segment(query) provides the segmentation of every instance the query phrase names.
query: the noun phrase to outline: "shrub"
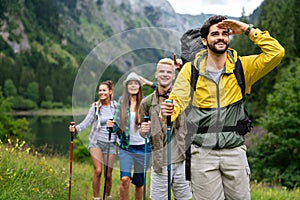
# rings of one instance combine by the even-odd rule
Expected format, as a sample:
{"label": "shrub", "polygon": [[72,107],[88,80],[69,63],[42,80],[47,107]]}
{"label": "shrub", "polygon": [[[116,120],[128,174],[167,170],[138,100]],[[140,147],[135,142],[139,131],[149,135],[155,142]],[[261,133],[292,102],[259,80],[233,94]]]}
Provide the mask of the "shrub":
{"label": "shrub", "polygon": [[20,96],[15,97],[11,98],[12,105],[12,109],[15,110],[20,110],[24,111],[29,110],[34,110],[38,108],[37,104],[33,101],[29,99],[26,99]]}
{"label": "shrub", "polygon": [[40,107],[46,109],[52,109],[53,107],[53,105],[51,101],[42,101]]}
{"label": "shrub", "polygon": [[258,120],[260,123],[268,132],[262,140],[258,141],[257,146],[249,151],[249,162],[252,167],[252,177],[255,179],[272,183],[280,184],[289,188],[300,187],[300,136],[299,132],[300,120],[300,87],[299,83],[300,75],[300,59],[298,59],[282,70],[280,80],[278,80],[274,87],[274,92],[268,96],[267,100],[266,111],[262,118]]}

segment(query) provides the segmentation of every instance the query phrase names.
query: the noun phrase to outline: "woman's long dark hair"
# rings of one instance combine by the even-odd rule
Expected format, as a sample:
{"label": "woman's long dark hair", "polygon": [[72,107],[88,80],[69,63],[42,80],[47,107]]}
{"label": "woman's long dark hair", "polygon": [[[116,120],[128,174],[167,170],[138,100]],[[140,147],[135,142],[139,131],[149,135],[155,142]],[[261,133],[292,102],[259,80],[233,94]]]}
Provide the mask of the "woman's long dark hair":
{"label": "woman's long dark hair", "polygon": [[[130,105],[130,95],[128,91],[127,85],[126,83],[126,87],[123,92],[122,97],[121,105],[120,110],[120,126],[119,126],[122,131],[125,131],[126,127],[125,123],[127,115],[127,110]],[[143,97],[142,93],[142,89],[140,85],[138,93],[136,95],[136,99],[135,114],[136,112],[135,119],[135,129],[137,130],[139,118],[139,107]]]}

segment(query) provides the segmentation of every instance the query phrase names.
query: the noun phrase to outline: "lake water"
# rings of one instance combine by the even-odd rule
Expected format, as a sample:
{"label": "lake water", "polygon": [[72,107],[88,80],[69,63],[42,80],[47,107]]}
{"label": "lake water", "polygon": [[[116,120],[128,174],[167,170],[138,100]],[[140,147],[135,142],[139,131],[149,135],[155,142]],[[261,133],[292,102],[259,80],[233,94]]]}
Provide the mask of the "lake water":
{"label": "lake water", "polygon": [[70,134],[68,130],[69,122],[73,120],[73,116],[27,116],[25,117],[29,122],[30,126],[32,135],[32,139],[28,142],[33,144],[39,150],[49,153],[57,153],[61,155],[69,155],[70,139]]}

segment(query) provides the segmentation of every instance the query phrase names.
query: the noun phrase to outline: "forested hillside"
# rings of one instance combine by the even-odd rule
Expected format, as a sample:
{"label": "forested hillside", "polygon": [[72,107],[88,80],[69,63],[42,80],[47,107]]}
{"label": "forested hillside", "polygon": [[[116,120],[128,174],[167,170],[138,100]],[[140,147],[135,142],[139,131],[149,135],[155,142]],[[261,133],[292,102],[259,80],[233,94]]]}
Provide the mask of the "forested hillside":
{"label": "forested hillside", "polygon": [[[258,21],[254,24],[262,30],[268,30],[272,36],[279,40],[279,41],[285,48],[286,54],[284,59],[281,65],[273,71],[272,70],[271,75],[265,77],[255,85],[252,89],[252,94],[248,98],[250,104],[249,107],[251,108],[254,115],[256,117],[260,116],[264,112],[261,112],[266,104],[266,96],[273,91],[270,89],[273,88],[274,84],[281,81],[282,75],[282,70],[288,66],[290,62],[299,57],[300,46],[298,44],[300,35],[299,28],[297,25],[297,19],[299,18],[300,12],[296,8],[300,3],[300,2],[292,0],[286,0],[288,1],[280,0],[265,0],[260,8],[257,11]],[[259,53],[258,47],[253,45],[250,40],[245,40],[242,34],[241,36],[236,36],[232,42],[232,46],[237,49],[240,55],[245,55],[253,53]],[[249,21],[246,17],[242,20],[249,22]]]}
{"label": "forested hillside", "polygon": [[[13,97],[13,110],[26,110],[41,107],[45,108],[70,106],[72,91],[76,75],[81,64],[95,47],[103,41],[118,33],[140,27],[159,27],[181,32],[191,27],[200,25],[202,21],[185,23],[188,16],[184,18],[174,12],[166,0],[161,0],[158,5],[156,0],[146,1],[136,0],[131,2],[116,0],[111,1],[105,0],[72,1],[60,0],[55,1],[49,0],[0,0],[0,36],[1,65],[0,70],[0,84],[3,88],[5,97]],[[121,74],[120,70],[127,69],[140,63],[151,62],[158,59],[161,54],[158,49],[134,52],[129,55],[118,58],[117,63],[113,63],[106,73],[110,75],[108,78],[105,74],[101,77],[117,81]],[[146,39],[149,44],[158,43],[156,38],[150,37]],[[76,89],[85,92],[86,87]],[[205,15],[201,15],[201,20],[205,20]],[[160,40],[159,45],[165,46]],[[95,74],[92,68],[90,74]],[[104,64],[99,61],[98,66]]]}
{"label": "forested hillside", "polygon": [[[252,180],[264,181],[274,184],[280,184],[290,188],[299,187],[300,183],[300,136],[299,132],[300,120],[300,89],[299,84],[300,76],[299,72],[300,66],[299,53],[300,49],[299,42],[300,33],[297,21],[300,16],[299,8],[300,2],[295,0],[265,0],[258,11],[258,21],[254,24],[262,30],[266,30],[284,46],[286,55],[281,64],[267,76],[256,83],[252,89],[252,94],[246,98],[248,111],[254,120],[256,125],[262,126],[268,132],[262,137],[259,135],[251,135],[254,146],[250,148],[249,155],[249,161],[252,172]],[[258,48],[252,45],[250,41],[245,40],[243,35],[235,37],[231,45],[240,52],[241,55],[245,55],[259,52]],[[241,20],[247,21],[247,17]]]}

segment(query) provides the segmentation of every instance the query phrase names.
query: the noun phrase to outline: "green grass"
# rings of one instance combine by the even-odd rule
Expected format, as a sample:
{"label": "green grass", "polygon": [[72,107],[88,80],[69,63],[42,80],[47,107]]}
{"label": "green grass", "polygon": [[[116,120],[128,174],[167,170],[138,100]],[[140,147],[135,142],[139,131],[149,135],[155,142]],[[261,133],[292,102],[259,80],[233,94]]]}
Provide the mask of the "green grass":
{"label": "green grass", "polygon": [[284,187],[272,187],[259,183],[252,182],[251,185],[251,199],[254,200],[299,200],[300,198],[300,188],[292,190],[293,191],[288,190]]}
{"label": "green grass", "polygon": [[[0,143],[0,199],[11,200],[39,200],[41,199],[46,200],[48,199],[63,200],[68,198],[69,168],[69,157],[51,156],[45,156],[33,151],[25,142],[19,141],[8,141],[8,144],[4,144]],[[71,200],[87,200],[92,199],[92,189],[91,185],[92,181],[93,169],[91,162],[81,163],[73,161],[73,168]],[[300,189],[297,189],[290,191],[284,188],[274,187],[268,187],[258,183],[252,182],[251,187],[251,192],[252,200],[296,200],[300,199]],[[118,199],[119,193],[119,176],[118,163],[117,161],[113,174],[113,182],[112,195],[114,199]],[[130,199],[133,199],[134,195],[134,188],[132,184],[130,187]],[[148,171],[147,191],[149,197],[149,173]],[[101,198],[103,193],[103,185],[104,179],[102,176],[101,193]]]}

